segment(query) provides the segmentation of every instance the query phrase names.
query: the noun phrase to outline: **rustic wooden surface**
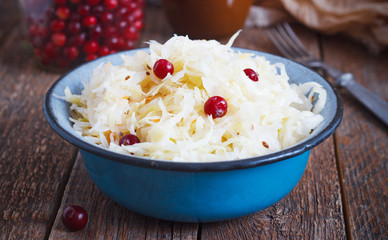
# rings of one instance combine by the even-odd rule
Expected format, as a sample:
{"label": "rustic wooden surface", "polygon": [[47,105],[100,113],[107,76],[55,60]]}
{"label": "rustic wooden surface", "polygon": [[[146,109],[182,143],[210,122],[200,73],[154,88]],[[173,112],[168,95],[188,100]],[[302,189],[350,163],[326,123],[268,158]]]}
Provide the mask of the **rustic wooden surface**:
{"label": "rustic wooden surface", "polygon": [[[294,190],[278,203],[259,212],[238,219],[214,223],[183,223],[160,220],[137,214],[120,206],[102,194],[89,178],[76,149],[56,135],[44,120],[42,106],[44,94],[59,74],[41,70],[34,65],[30,54],[25,52],[19,40],[16,0],[3,0],[0,4],[0,187],[0,239],[188,239],[377,239],[388,239],[387,206],[388,194],[387,165],[388,129],[344,90],[340,90],[345,109],[343,121],[335,134],[313,150],[304,175]],[[342,36],[322,36],[302,26],[293,26],[309,50],[335,67],[353,73],[358,81],[388,100],[388,51],[376,57],[369,53],[363,46]],[[173,33],[161,10],[155,7],[147,7],[144,30],[138,47],[146,46],[145,41],[154,39],[164,43]],[[86,228],[78,232],[69,232],[61,225],[60,216],[64,208],[72,204],[81,205],[88,211],[90,219]],[[280,54],[269,41],[261,29],[244,29],[234,46]]]}

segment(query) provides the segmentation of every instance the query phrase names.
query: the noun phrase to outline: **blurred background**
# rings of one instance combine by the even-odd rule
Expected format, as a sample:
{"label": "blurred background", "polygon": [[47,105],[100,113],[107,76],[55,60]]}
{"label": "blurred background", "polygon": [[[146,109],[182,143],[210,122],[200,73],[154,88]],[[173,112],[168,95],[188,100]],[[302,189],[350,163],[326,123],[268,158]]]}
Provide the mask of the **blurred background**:
{"label": "blurred background", "polygon": [[[6,35],[17,22],[20,27],[20,34],[24,49],[30,52],[35,59],[39,66],[52,70],[68,69],[90,60],[116,52],[135,48],[144,45],[140,38],[145,28],[154,28],[157,24],[144,27],[145,8],[152,7],[159,11],[163,11],[169,24],[158,31],[187,35],[191,38],[206,39],[226,39],[239,30],[245,28],[267,27],[283,21],[297,22],[324,34],[344,34],[360,42],[371,52],[376,55],[380,54],[388,45],[388,2],[376,0],[328,0],[324,1],[318,0],[299,1],[294,0],[192,0],[43,0],[1,0],[0,5],[0,26],[3,30],[1,34]],[[16,10],[20,11],[20,15],[11,14]]]}

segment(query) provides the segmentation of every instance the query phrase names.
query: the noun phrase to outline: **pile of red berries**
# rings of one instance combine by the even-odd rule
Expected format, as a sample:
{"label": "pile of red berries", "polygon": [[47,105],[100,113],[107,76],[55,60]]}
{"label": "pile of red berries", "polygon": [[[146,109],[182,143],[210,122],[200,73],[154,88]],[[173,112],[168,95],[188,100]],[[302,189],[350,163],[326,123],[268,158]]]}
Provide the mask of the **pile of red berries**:
{"label": "pile of red berries", "polygon": [[[46,10],[37,19],[32,16],[27,18],[29,40],[31,41],[36,55],[43,64],[63,68],[74,66],[82,62],[89,61],[105,55],[120,51],[134,48],[143,25],[143,14],[144,0],[54,0],[52,4],[46,5]],[[48,0],[29,0],[35,2]]]}

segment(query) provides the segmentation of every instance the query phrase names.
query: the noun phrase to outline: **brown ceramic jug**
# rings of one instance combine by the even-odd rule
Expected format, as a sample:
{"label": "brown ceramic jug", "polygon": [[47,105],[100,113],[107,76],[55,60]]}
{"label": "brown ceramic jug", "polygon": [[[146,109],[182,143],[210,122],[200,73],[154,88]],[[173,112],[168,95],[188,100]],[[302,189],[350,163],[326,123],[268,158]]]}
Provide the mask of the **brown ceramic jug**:
{"label": "brown ceramic jug", "polygon": [[253,1],[254,0],[163,0],[163,7],[167,18],[176,33],[182,35],[187,35],[193,39],[209,39],[229,37],[243,27]]}

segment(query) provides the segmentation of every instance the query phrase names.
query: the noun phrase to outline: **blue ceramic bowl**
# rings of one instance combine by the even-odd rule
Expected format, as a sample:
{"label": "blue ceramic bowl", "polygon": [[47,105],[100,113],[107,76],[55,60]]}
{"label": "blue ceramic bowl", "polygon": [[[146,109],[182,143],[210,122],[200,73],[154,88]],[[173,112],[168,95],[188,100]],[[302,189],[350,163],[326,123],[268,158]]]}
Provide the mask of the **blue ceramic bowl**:
{"label": "blue ceramic bowl", "polygon": [[202,222],[217,221],[240,217],[260,210],[272,205],[288,194],[295,186],[303,174],[312,148],[318,145],[331,135],[339,125],[342,118],[343,108],[339,95],[328,82],[319,75],[305,67],[299,64],[277,56],[261,52],[242,49],[235,49],[244,52],[249,52],[266,57],[271,63],[280,62],[284,63],[292,82],[302,83],[309,81],[314,81],[322,85],[327,91],[327,101],[324,109],[321,113],[324,117],[324,121],[316,128],[310,136],[298,144],[278,152],[268,155],[233,161],[201,163],[180,163],[158,160],[153,160],[116,153],[88,142],[74,133],[69,117],[69,103],[56,97],[64,95],[64,90],[67,85],[73,93],[80,94],[83,87],[81,82],[89,78],[94,68],[101,64],[109,61],[113,64],[122,64],[121,54],[134,54],[136,50],[128,51],[107,56],[85,64],[75,69],[62,77],[53,84],[46,94],[44,104],[44,110],[47,121],[56,132],[66,140],[79,148],[88,173],[96,185],[113,200],[133,211],[146,215],[167,220],[191,222]]}

